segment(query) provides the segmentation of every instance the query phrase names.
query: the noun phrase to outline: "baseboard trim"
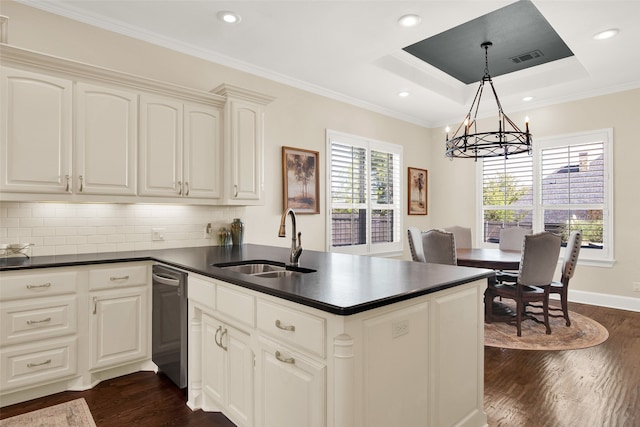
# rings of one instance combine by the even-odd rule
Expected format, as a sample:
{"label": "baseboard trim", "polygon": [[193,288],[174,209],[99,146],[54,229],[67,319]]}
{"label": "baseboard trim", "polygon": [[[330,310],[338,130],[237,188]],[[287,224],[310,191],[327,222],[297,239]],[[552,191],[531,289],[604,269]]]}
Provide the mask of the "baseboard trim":
{"label": "baseboard trim", "polygon": [[574,302],[612,308],[632,311],[636,312],[640,312],[640,298],[636,298],[623,296],[599,293],[575,290],[569,289],[568,296],[568,300]]}

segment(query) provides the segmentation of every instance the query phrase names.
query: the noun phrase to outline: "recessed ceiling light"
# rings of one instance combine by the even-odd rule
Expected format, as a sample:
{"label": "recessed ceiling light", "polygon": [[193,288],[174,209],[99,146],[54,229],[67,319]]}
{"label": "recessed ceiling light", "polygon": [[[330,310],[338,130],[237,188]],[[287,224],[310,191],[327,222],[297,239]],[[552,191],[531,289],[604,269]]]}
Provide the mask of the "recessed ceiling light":
{"label": "recessed ceiling light", "polygon": [[613,37],[619,33],[619,29],[607,29],[609,30],[602,31],[598,33],[593,36],[593,39],[598,40],[604,40]]}
{"label": "recessed ceiling light", "polygon": [[405,91],[400,91],[398,94],[399,97],[407,97],[411,94],[409,92]]}
{"label": "recessed ceiling light", "polygon": [[400,25],[404,27],[412,27],[420,23],[422,18],[418,15],[414,14],[408,14],[403,16],[398,19],[399,26]]}
{"label": "recessed ceiling light", "polygon": [[242,20],[241,19],[240,15],[230,11],[221,11],[217,13],[217,18],[226,23],[233,24],[238,23]]}
{"label": "recessed ceiling light", "polygon": [[534,99],[533,98],[532,96],[526,96],[522,98],[522,101],[527,102],[528,102]]}

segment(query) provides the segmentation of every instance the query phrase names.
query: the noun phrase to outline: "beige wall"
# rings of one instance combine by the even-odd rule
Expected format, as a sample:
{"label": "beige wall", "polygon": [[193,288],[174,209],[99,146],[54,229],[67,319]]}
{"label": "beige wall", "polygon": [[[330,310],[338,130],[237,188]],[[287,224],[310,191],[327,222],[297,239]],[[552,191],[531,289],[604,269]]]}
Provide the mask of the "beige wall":
{"label": "beige wall", "polygon": [[[321,167],[321,215],[299,215],[299,228],[303,233],[303,246],[308,249],[325,250],[325,159],[325,128],[403,145],[404,149],[404,170],[409,166],[429,169],[429,216],[405,216],[405,226],[413,225],[422,229],[458,224],[475,225],[475,163],[471,160],[446,160],[443,155],[443,129],[428,129],[203,60],[83,24],[10,1],[2,0],[0,14],[9,17],[8,43],[16,46],[159,80],[208,91],[224,82],[241,86],[274,96],[276,100],[266,108],[265,151],[266,205],[259,207],[248,207],[243,210],[248,242],[282,246],[287,246],[290,242],[276,237],[282,207],[281,146],[291,146],[319,151]],[[640,308],[636,293],[632,292],[632,281],[640,281],[640,196],[635,184],[639,174],[635,163],[640,154],[640,144],[634,139],[632,131],[640,108],[640,89],[527,111],[535,137],[544,137],[565,133],[612,127],[614,131],[615,229],[615,265],[611,268],[579,267],[571,287],[578,290],[627,297],[626,302]],[[511,118],[520,123],[525,114],[513,114]]]}

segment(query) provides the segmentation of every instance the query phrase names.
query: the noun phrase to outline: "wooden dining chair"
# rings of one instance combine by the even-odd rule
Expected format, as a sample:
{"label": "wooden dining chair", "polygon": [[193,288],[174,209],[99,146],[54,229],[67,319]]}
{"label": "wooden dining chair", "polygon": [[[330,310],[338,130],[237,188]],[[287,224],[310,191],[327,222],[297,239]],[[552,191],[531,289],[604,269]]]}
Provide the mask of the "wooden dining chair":
{"label": "wooden dining chair", "polygon": [[432,229],[422,233],[422,249],[424,254],[425,262],[430,263],[457,265],[457,260],[455,238],[453,233],[436,229]]}
{"label": "wooden dining chair", "polygon": [[472,249],[472,237],[471,228],[459,226],[451,226],[449,227],[445,227],[444,230],[453,233],[455,238],[456,249]]}
{"label": "wooden dining chair", "polygon": [[[492,304],[495,297],[500,297],[514,300],[516,304],[516,323],[517,335],[521,337],[521,323],[525,317],[544,324],[546,328],[546,333],[550,335],[551,331],[549,323],[549,296],[551,284],[559,256],[561,241],[561,236],[548,232],[529,234],[524,237],[523,249],[518,276],[515,284],[499,283],[492,287],[488,287],[485,293],[485,304]],[[532,302],[542,302],[542,314],[545,320],[541,322],[532,314],[526,314],[526,305]],[[488,310],[486,319],[489,324],[494,320],[492,312]]]}
{"label": "wooden dining chair", "polygon": [[411,255],[413,261],[420,262],[426,262],[422,245],[422,232],[418,228],[414,227],[409,227],[407,231],[408,237],[408,241]]}
{"label": "wooden dining chair", "polygon": [[[559,294],[561,303],[561,308],[549,307],[549,317],[564,317],[568,328],[571,324],[568,309],[568,288],[570,279],[573,277],[578,259],[582,242],[582,230],[576,230],[570,234],[565,251],[561,271],[561,277],[560,281],[553,281],[550,286],[549,290],[550,294]],[[538,308],[543,308],[539,305],[529,304],[530,306]],[[563,314],[554,314],[554,312],[561,311]]]}

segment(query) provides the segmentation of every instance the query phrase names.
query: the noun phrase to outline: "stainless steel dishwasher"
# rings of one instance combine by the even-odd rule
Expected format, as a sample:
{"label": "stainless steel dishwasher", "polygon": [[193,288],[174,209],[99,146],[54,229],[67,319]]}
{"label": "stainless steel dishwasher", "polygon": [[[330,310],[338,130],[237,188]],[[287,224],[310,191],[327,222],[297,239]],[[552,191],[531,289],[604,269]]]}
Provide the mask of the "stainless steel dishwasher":
{"label": "stainless steel dishwasher", "polygon": [[154,264],[152,278],[152,360],[165,375],[181,389],[187,386],[187,348],[188,328],[187,273]]}

